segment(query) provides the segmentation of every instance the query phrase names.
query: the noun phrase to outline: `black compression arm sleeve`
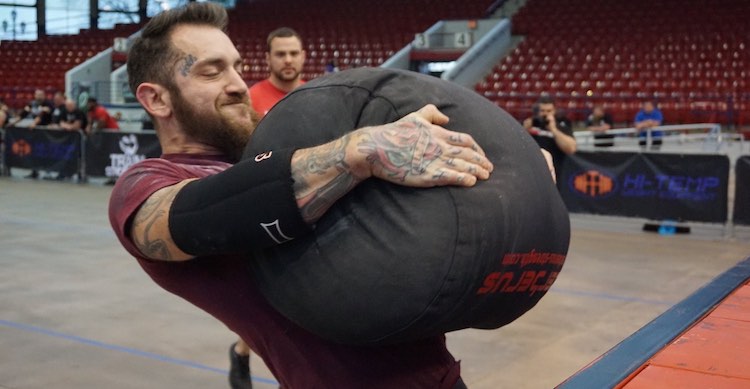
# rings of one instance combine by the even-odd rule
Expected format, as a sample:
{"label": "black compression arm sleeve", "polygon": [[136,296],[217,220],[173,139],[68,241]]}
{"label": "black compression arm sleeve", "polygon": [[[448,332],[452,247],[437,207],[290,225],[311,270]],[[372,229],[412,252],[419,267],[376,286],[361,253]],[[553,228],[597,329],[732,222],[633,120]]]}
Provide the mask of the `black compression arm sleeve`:
{"label": "black compression arm sleeve", "polygon": [[241,162],[221,173],[194,181],[184,186],[178,193],[171,206],[169,217],[169,229],[175,243],[183,252],[196,256],[234,252],[244,252],[286,242],[309,231],[310,227],[302,218],[296,202],[291,175],[291,157],[294,150],[287,149],[273,151]]}

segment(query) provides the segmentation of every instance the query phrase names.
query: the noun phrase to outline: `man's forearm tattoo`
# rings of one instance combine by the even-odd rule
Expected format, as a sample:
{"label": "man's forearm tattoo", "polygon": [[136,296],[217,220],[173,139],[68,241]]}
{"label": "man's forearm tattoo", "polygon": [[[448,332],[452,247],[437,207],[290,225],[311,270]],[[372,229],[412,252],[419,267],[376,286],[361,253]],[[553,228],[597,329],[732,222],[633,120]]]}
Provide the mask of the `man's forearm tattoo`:
{"label": "man's forearm tattoo", "polygon": [[306,154],[301,165],[305,174],[325,174],[332,168],[339,170],[346,170],[349,168],[345,161],[346,146],[350,140],[350,136],[346,136],[322,147],[315,148]]}
{"label": "man's forearm tattoo", "polygon": [[339,199],[345,195],[353,188],[357,185],[358,181],[349,173],[345,172],[341,172],[326,184],[316,190],[305,199],[304,204],[300,209],[301,215],[306,222],[312,223],[320,219],[327,210]]}
{"label": "man's forearm tattoo", "polygon": [[[316,221],[340,198],[350,191],[359,182],[351,173],[345,159],[347,145],[350,141],[350,137],[346,136],[328,145],[306,151],[292,168],[292,176],[294,180],[294,189],[300,205],[300,211],[304,219],[308,222]],[[311,185],[313,176],[331,175],[332,179],[319,186]]]}

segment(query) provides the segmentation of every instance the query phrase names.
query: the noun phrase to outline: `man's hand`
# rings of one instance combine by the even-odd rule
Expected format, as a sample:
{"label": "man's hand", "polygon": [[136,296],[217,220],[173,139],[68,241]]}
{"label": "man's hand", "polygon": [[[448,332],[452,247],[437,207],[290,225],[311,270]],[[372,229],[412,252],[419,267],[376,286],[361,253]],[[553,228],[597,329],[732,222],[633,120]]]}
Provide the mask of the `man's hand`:
{"label": "man's hand", "polygon": [[352,144],[357,147],[355,153],[364,154],[366,164],[354,164],[355,169],[361,167],[359,171],[351,171],[359,180],[372,176],[394,183],[414,187],[429,187],[446,185],[469,186],[475,185],[478,179],[488,179],[493,167],[483,151],[470,135],[447,130],[438,125],[447,123],[449,119],[433,105],[429,105],[393,123],[360,129],[353,134]]}
{"label": "man's hand", "polygon": [[553,161],[553,158],[550,152],[544,149],[540,149],[545,160],[548,168],[552,177],[552,179],[556,184],[556,173]]}
{"label": "man's hand", "polygon": [[433,105],[428,105],[393,123],[359,129],[329,143],[312,148],[297,150],[292,157],[292,175],[297,202],[304,219],[311,223],[317,221],[335,201],[342,197],[362,181],[371,177],[375,177],[397,184],[414,187],[429,187],[447,185],[474,186],[478,179],[487,179],[493,167],[473,138],[466,134],[449,131],[438,125],[448,123],[448,118]]}
{"label": "man's hand", "polygon": [[529,117],[524,120],[522,124],[524,128],[528,130],[533,127],[533,118]]}
{"label": "man's hand", "polygon": [[606,133],[611,128],[609,124],[601,124],[603,125],[595,126],[591,126],[587,127],[588,130],[594,132],[602,133]]}
{"label": "man's hand", "polygon": [[646,120],[639,122],[635,123],[635,128],[639,130],[639,131],[643,131],[647,129],[660,126],[661,124],[659,121],[651,119],[646,119]]}

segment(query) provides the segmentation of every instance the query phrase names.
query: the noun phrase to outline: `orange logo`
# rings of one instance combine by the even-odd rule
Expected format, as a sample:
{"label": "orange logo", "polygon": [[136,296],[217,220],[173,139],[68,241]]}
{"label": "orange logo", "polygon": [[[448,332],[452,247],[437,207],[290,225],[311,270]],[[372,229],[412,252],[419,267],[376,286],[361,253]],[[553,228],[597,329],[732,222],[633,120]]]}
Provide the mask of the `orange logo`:
{"label": "orange logo", "polygon": [[573,177],[572,184],[573,189],[578,192],[587,196],[594,197],[600,197],[608,195],[614,190],[615,182],[612,177],[602,172],[595,170],[588,170]]}
{"label": "orange logo", "polygon": [[15,141],[12,145],[12,153],[17,156],[24,157],[30,155],[32,150],[31,145],[27,142],[22,139],[21,140]]}

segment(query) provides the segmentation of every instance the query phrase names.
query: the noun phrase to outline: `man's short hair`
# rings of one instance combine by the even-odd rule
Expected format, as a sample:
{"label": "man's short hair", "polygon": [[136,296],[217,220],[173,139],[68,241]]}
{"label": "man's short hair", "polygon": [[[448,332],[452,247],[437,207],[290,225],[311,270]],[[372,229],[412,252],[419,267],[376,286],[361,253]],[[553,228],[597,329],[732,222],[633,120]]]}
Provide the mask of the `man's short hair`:
{"label": "man's short hair", "polygon": [[182,54],[172,44],[170,35],[174,28],[180,25],[188,25],[211,26],[226,32],[228,20],[226,9],[220,5],[211,2],[197,3],[193,2],[185,6],[163,12],[152,19],[145,25],[140,36],[135,39],[128,53],[127,68],[130,90],[135,93],[139,85],[145,82],[151,82],[168,87],[174,87],[173,72],[174,66]]}
{"label": "man's short hair", "polygon": [[555,105],[554,100],[551,96],[545,95],[546,96],[541,96],[537,101],[537,105],[548,104],[550,104]]}
{"label": "man's short hair", "polygon": [[271,53],[271,41],[276,38],[283,38],[296,37],[302,45],[302,39],[301,35],[291,28],[287,27],[282,27],[277,29],[270,32],[267,38],[267,45],[266,52]]}

